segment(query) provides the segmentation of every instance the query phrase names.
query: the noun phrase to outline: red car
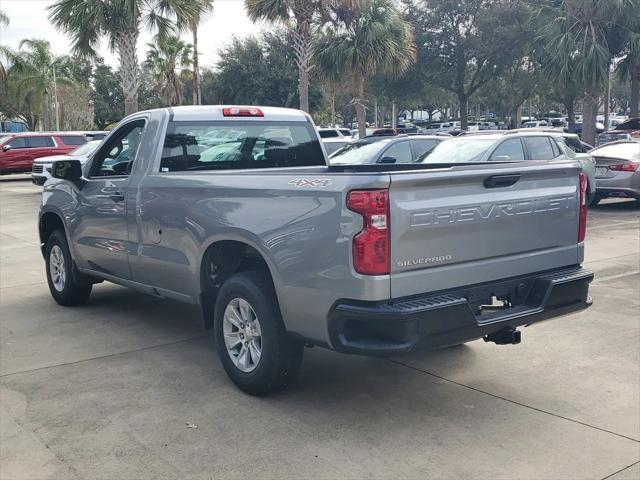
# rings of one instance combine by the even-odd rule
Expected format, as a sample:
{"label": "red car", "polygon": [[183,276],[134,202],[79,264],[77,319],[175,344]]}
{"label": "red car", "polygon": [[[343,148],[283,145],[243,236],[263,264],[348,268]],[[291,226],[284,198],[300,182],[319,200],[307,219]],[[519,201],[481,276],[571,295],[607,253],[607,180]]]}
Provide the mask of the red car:
{"label": "red car", "polygon": [[40,133],[28,132],[0,136],[0,174],[30,172],[34,159],[47,156],[65,154],[86,143],[87,139],[84,134],[69,132]]}

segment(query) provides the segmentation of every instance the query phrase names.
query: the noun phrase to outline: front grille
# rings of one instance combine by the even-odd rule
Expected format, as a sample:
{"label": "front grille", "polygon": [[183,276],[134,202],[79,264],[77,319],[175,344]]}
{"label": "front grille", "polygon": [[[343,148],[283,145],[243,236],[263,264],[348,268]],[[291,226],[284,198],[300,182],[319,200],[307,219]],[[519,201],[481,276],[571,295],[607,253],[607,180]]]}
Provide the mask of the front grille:
{"label": "front grille", "polygon": [[43,165],[34,164],[32,168],[32,173],[43,173]]}

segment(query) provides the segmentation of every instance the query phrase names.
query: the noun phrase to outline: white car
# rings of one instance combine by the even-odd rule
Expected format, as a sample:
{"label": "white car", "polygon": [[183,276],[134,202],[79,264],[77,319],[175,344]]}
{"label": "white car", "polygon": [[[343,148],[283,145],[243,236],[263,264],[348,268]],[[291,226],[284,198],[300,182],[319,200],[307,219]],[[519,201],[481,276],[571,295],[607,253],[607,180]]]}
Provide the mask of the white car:
{"label": "white car", "polygon": [[352,141],[351,137],[334,137],[330,138],[323,138],[322,143],[325,149],[328,156],[347,145]]}
{"label": "white car", "polygon": [[52,163],[57,160],[69,160],[67,159],[79,160],[83,166],[90,156],[98,147],[102,142],[102,140],[93,140],[79,146],[79,147],[64,155],[59,155],[43,157],[34,160],[32,168],[32,182],[37,185],[43,185],[51,176]]}

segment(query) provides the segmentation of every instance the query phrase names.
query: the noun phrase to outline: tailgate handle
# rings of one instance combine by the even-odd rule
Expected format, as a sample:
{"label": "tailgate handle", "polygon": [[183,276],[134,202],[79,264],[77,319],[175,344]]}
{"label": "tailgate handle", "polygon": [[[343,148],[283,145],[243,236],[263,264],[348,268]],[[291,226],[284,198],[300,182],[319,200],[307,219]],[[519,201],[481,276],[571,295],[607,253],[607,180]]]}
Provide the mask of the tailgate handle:
{"label": "tailgate handle", "polygon": [[509,174],[505,175],[496,175],[489,177],[484,180],[484,184],[485,188],[495,188],[508,187],[514,185],[520,179],[521,175],[519,174]]}

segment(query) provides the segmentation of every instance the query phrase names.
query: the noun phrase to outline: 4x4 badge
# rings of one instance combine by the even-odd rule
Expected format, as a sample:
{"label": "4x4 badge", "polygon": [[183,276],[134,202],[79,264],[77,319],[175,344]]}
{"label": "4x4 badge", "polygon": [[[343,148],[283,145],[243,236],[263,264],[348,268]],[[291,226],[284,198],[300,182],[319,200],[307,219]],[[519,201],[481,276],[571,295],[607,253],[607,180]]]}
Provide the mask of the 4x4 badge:
{"label": "4x4 badge", "polygon": [[293,185],[297,187],[310,187],[314,188],[318,187],[320,188],[324,188],[328,186],[332,183],[332,179],[307,179],[301,178],[299,179],[293,179],[288,182],[289,185]]}

